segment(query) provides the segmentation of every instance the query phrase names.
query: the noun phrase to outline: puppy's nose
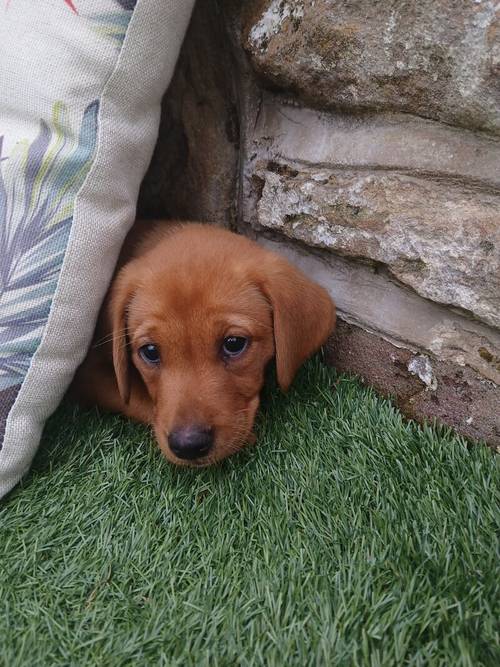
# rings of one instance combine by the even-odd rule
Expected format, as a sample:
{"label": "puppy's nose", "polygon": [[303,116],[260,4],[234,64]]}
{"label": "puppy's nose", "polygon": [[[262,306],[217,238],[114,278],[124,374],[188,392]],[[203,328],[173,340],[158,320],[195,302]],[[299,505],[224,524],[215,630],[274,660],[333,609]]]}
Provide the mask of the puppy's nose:
{"label": "puppy's nose", "polygon": [[193,425],[181,428],[171,432],[168,436],[168,444],[173,453],[179,458],[189,460],[196,459],[207,455],[213,444],[214,438],[213,429],[206,427]]}

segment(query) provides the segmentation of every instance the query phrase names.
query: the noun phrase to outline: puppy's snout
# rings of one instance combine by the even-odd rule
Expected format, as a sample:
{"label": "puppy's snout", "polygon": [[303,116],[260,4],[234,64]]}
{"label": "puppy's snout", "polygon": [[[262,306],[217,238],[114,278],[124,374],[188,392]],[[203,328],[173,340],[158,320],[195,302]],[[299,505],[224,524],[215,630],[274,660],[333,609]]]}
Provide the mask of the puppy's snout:
{"label": "puppy's snout", "polygon": [[173,430],[168,436],[168,444],[172,452],[180,459],[191,460],[206,456],[212,447],[214,440],[214,433],[212,428],[193,425]]}

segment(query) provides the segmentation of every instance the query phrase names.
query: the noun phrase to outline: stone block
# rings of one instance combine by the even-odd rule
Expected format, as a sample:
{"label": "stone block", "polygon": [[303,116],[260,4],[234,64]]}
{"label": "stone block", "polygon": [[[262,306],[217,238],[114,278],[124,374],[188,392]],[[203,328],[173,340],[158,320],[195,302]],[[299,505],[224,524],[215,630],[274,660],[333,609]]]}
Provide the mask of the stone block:
{"label": "stone block", "polygon": [[287,164],[271,162],[254,172],[262,181],[262,190],[258,205],[258,223],[310,246],[330,250],[342,256],[367,261],[387,268],[391,276],[411,287],[419,294],[438,303],[460,307],[493,326],[500,327],[500,195],[484,193],[479,198],[472,188],[401,174],[379,171],[344,171],[301,166],[296,169]]}
{"label": "stone block", "polygon": [[428,0],[396,2],[381,0],[251,0],[244,9],[243,42],[255,70],[266,86],[292,93],[308,106],[353,112],[372,111],[390,111],[416,115],[450,124],[500,133],[500,8],[496,0]]}

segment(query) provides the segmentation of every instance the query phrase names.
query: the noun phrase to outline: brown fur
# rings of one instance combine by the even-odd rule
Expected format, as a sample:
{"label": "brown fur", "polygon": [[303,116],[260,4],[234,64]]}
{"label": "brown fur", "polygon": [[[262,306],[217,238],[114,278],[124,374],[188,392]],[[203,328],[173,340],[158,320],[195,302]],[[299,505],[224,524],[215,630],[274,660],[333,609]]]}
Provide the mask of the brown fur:
{"label": "brown fur", "polygon": [[[206,457],[190,464],[207,465],[232,454],[252,439],[252,430],[266,365],[275,356],[278,382],[283,390],[288,389],[299,366],[324,343],[335,325],[335,308],[327,292],[283,259],[242,236],[215,227],[193,223],[173,227],[162,225],[147,234],[131,254],[129,239],[122,257],[123,266],[117,273],[103,307],[93,344],[74,381],[73,392],[81,402],[124,414],[133,419],[152,424],[161,450],[171,462],[185,464],[169,448],[167,438],[172,430],[191,424],[205,424],[215,430],[214,446]],[[247,350],[237,359],[222,359],[220,352],[222,341],[228,335],[246,336],[251,341]],[[161,360],[159,367],[150,367],[138,356],[138,348],[147,343],[153,343],[160,348]]]}

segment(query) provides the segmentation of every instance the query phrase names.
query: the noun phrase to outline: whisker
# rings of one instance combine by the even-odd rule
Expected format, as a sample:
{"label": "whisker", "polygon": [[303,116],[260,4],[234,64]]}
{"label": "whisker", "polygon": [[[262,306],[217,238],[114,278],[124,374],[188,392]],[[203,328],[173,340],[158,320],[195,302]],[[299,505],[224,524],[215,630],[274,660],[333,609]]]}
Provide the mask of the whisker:
{"label": "whisker", "polygon": [[123,338],[127,336],[127,328],[112,333],[105,336],[97,340],[95,344],[91,347],[98,347],[105,344],[111,342],[115,338]]}

